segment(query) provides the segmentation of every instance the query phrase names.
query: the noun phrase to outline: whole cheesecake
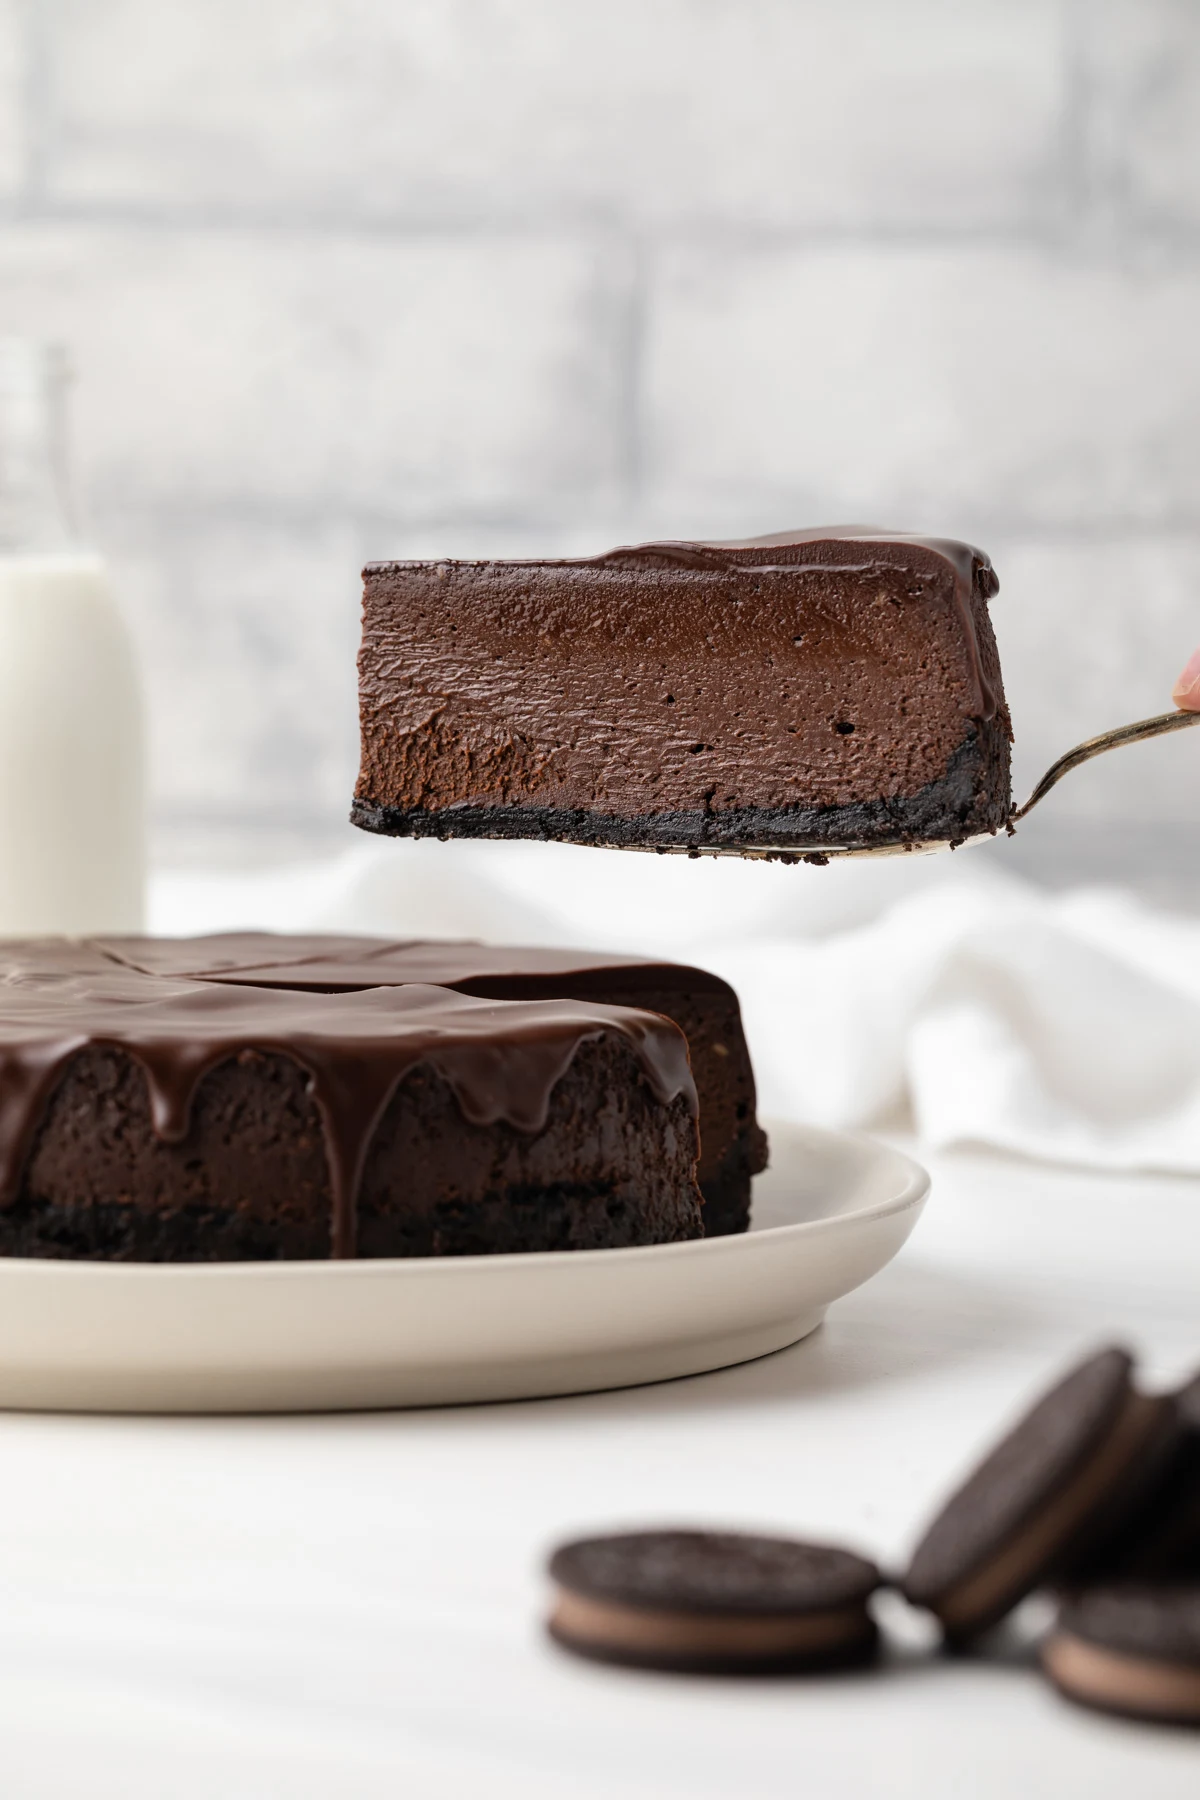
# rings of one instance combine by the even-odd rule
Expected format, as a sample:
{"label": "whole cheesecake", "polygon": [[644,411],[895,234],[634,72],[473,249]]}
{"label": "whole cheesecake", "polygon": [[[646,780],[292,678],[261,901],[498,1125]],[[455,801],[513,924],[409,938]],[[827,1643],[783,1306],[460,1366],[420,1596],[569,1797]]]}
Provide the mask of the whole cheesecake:
{"label": "whole cheesecake", "polygon": [[754,1078],[735,991],[708,971],[675,963],[573,950],[518,948],[442,940],[397,942],[379,938],[318,934],[302,936],[252,932],[177,939],[116,937],[96,941],[105,954],[142,973],[317,992],[342,992],[363,988],[419,982],[486,999],[515,1001],[577,1000],[649,1011],[672,1019],[686,1035],[700,1109],[701,1145],[697,1176],[703,1196],[705,1235],[721,1235],[746,1229],[749,1217],[752,1177],[767,1166],[767,1141],[757,1121]]}
{"label": "whole cheesecake", "polygon": [[367,830],[408,836],[538,838],[645,849],[797,856],[957,842],[1005,827],[1010,816],[1009,723],[987,603],[999,586],[987,556],[967,544],[859,528],[835,528],[722,544],[657,542],[576,561],[384,562],[366,568],[360,676],[361,765],[351,818]]}
{"label": "whole cheesecake", "polygon": [[50,941],[6,945],[0,955],[0,1255],[149,1261],[411,1256],[620,1247],[702,1236],[702,1197],[695,1183],[698,1104],[683,1032],[661,1014],[580,1000],[495,1000],[419,983],[320,990],[143,972],[93,944]]}

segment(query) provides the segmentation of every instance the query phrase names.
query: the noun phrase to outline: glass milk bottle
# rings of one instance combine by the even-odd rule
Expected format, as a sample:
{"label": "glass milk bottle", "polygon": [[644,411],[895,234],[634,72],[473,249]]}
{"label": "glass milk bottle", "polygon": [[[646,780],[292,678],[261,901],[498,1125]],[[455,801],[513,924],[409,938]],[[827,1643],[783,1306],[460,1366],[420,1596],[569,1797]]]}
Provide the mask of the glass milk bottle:
{"label": "glass milk bottle", "polygon": [[0,936],[138,931],[144,922],[145,838],[142,706],[135,657],[101,558],[76,540],[65,488],[63,449],[64,358],[53,346],[0,336]]}

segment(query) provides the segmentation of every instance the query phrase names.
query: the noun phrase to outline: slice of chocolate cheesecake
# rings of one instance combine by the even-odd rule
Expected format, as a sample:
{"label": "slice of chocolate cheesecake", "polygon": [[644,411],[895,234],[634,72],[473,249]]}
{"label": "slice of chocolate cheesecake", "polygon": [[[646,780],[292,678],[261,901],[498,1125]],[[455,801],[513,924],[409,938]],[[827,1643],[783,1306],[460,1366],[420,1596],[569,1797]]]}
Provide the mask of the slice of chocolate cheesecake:
{"label": "slice of chocolate cheesecake", "polygon": [[448,940],[398,942],[359,936],[243,932],[188,938],[119,937],[96,941],[93,951],[149,975],[326,993],[419,983],[485,999],[515,1001],[575,1000],[636,1009],[666,1016],[684,1031],[699,1100],[701,1144],[697,1178],[704,1200],[704,1233],[712,1237],[748,1228],[752,1177],[766,1167],[768,1143],[755,1115],[755,1085],[736,992],[710,972],[680,964],[583,951],[507,947]]}
{"label": "slice of chocolate cheesecake", "polygon": [[791,854],[957,842],[1002,828],[1010,818],[1009,723],[987,603],[999,586],[987,556],[965,544],[852,526],[725,544],[654,543],[577,561],[391,562],[367,566],[360,671],[361,768],[351,818],[367,830],[404,836],[535,838],[658,850]]}

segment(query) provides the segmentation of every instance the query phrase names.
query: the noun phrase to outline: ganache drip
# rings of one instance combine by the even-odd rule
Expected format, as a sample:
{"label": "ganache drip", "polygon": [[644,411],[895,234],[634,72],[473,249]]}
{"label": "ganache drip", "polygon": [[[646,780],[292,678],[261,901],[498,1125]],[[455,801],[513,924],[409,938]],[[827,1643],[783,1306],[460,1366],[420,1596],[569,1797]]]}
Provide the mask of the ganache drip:
{"label": "ganache drip", "polygon": [[485,1127],[501,1121],[532,1135],[545,1127],[553,1091],[582,1045],[610,1034],[622,1037],[662,1105],[684,1096],[694,1117],[698,1109],[685,1038],[672,1021],[645,1012],[588,1002],[483,1000],[424,984],[323,993],[148,976],[119,963],[94,945],[49,941],[6,947],[0,980],[0,1206],[13,1203],[46,1106],[68,1062],[88,1047],[114,1048],[136,1060],[146,1079],[153,1129],[162,1142],[182,1142],[187,1136],[195,1095],[206,1073],[246,1051],[286,1056],[306,1071],[323,1126],[332,1200],[332,1256],[354,1256],[358,1190],[373,1135],[399,1083],[420,1064],[444,1078],[467,1122]]}

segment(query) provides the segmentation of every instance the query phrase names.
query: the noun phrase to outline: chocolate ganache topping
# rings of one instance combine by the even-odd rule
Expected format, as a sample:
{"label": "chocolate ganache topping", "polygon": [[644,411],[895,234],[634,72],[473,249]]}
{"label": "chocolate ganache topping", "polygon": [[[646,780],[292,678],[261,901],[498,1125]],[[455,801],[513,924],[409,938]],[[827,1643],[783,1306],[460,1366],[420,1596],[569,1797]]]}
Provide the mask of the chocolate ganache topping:
{"label": "chocolate ganache topping", "polygon": [[[999,581],[989,557],[976,547],[957,540],[884,530],[875,526],[850,524],[776,533],[749,539],[717,541],[665,541],[619,547],[586,560],[595,566],[663,563],[700,572],[711,571],[727,576],[739,573],[776,573],[798,565],[835,567],[847,573],[869,573],[878,568],[888,546],[913,545],[937,555],[952,570],[954,605],[961,621],[972,668],[975,692],[971,715],[990,720],[997,714],[998,694],[981,658],[973,595],[987,602],[999,592]],[[878,546],[870,563],[846,559],[845,545]]]}
{"label": "chocolate ganache topping", "polygon": [[419,984],[328,993],[173,979],[122,967],[95,945],[50,940],[5,947],[0,978],[0,1205],[11,1203],[48,1097],[69,1060],[90,1046],[114,1047],[132,1057],[145,1073],[155,1133],[166,1142],[186,1137],[193,1098],[206,1072],[246,1051],[282,1053],[306,1070],[323,1124],[334,1208],[333,1256],[354,1256],[357,1191],[371,1137],[397,1085],[418,1064],[428,1065],[447,1082],[466,1121],[484,1126],[502,1121],[532,1134],[545,1127],[552,1091],[584,1042],[619,1034],[636,1058],[653,1093],[664,1105],[682,1094],[696,1117],[697,1103],[684,1034],[666,1017],[582,1001],[495,1001]]}
{"label": "chocolate ganache topping", "polygon": [[[626,988],[656,994],[665,988],[730,993],[727,983],[702,969],[645,958],[567,949],[496,946],[469,940],[399,940],[329,934],[293,935],[242,931],[186,939],[116,936],[92,940],[93,945],[114,961],[139,972],[186,980],[208,980],[321,991],[414,983],[437,987],[456,987],[467,978],[476,984],[472,989],[480,998],[529,999],[545,996],[517,991],[524,979],[544,981],[571,976],[576,987],[619,970]],[[571,997],[605,999],[603,991]]]}
{"label": "chocolate ganache topping", "polygon": [[663,1014],[679,1025],[688,1038],[700,1109],[700,1155],[697,1178],[706,1202],[706,1227],[712,1235],[724,1228],[742,1228],[748,1215],[750,1178],[765,1166],[766,1144],[756,1119],[754,1080],[735,993],[724,980],[704,970],[659,960],[572,949],[491,945],[459,940],[394,940],[357,935],[289,934],[245,931],[179,939],[125,935],[92,940],[93,947],[132,970],[170,978],[322,992],[414,984],[453,989],[480,999],[587,1001]]}

